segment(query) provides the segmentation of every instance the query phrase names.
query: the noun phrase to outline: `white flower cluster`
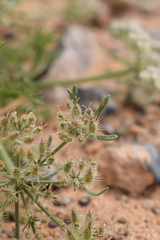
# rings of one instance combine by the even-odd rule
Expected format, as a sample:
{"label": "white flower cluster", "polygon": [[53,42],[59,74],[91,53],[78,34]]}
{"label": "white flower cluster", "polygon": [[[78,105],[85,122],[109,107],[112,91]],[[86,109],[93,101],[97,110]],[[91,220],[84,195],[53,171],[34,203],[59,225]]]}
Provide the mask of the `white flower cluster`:
{"label": "white flower cluster", "polygon": [[139,70],[141,71],[139,75],[140,79],[143,80],[148,80],[151,84],[151,82],[155,84],[155,87],[160,88],[160,41],[154,41],[151,37],[140,25],[137,21],[117,20],[111,24],[111,31],[113,35],[118,37],[131,49],[134,54],[135,55]]}
{"label": "white flower cluster", "polygon": [[139,75],[139,78],[146,81],[147,82],[152,82],[155,86],[157,88],[160,90],[160,66],[159,68],[154,66],[148,66],[145,70],[141,71]]}

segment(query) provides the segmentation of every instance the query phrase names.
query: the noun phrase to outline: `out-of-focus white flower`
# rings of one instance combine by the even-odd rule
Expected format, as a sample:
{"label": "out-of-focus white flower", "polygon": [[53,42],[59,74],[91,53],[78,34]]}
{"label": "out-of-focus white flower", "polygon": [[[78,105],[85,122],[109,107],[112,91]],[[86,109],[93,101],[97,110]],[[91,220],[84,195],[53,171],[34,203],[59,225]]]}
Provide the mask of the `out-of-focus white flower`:
{"label": "out-of-focus white flower", "polygon": [[140,72],[139,77],[141,79],[148,82],[153,82],[156,88],[160,89],[160,68],[158,68],[154,66],[148,66],[146,69]]}

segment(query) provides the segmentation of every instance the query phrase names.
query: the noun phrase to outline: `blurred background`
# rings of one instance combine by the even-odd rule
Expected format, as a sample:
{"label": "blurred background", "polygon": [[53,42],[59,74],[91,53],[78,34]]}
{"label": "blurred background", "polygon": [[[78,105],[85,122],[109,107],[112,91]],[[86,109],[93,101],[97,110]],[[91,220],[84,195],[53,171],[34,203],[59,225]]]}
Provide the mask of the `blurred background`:
{"label": "blurred background", "polygon": [[[88,139],[81,145],[75,141],[72,148],[64,148],[57,158],[58,160],[72,154],[76,158],[84,158],[93,157],[99,164],[100,175],[102,180],[94,188],[95,192],[106,186],[110,186],[109,192],[97,200],[85,196],[81,191],[75,194],[69,189],[67,193],[62,189],[61,202],[62,210],[56,210],[59,215],[71,208],[72,202],[76,206],[84,208],[90,207],[99,212],[108,227],[108,235],[112,236],[111,240],[136,239],[148,240],[153,239],[158,240],[160,235],[159,225],[160,207],[159,198],[160,190],[159,186],[160,178],[160,50],[160,0],[52,0],[1,0],[0,19],[0,39],[1,43],[0,56],[0,114],[4,115],[10,110],[15,109],[20,113],[34,109],[39,122],[48,123],[43,137],[51,132],[56,132],[57,124],[56,114],[58,109],[64,110],[65,100],[68,96],[65,88],[70,88],[77,83],[78,89],[79,102],[88,107],[90,103],[94,110],[106,95],[111,95],[109,104],[103,114],[101,122],[101,133],[106,134],[115,134],[119,136],[118,140],[106,143]],[[44,229],[45,239],[55,239],[57,230],[50,224],[48,230]]]}

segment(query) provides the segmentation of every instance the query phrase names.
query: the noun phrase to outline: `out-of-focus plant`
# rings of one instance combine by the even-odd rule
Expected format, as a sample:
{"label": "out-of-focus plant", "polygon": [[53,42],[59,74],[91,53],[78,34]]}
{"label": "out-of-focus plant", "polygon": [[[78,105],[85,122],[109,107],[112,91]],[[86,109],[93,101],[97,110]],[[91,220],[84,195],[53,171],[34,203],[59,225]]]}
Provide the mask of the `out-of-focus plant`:
{"label": "out-of-focus plant", "polygon": [[63,11],[63,16],[65,20],[69,23],[77,23],[88,24],[93,20],[97,10],[96,7],[97,6],[94,0],[90,0],[86,1],[84,0],[78,1],[80,0],[67,0],[66,2],[66,6]]}
{"label": "out-of-focus plant", "polygon": [[12,101],[21,96],[25,97],[31,101],[38,103],[40,98],[40,93],[34,84],[35,78],[39,77],[47,68],[52,61],[53,61],[57,54],[54,44],[56,45],[57,40],[54,34],[47,32],[43,30],[39,29],[34,32],[30,30],[28,30],[30,37],[20,42],[15,46],[9,43],[5,43],[0,53],[1,54],[0,63],[0,81],[1,85],[0,92],[0,106],[2,107],[8,104]]}
{"label": "out-of-focus plant", "polygon": [[0,5],[0,22],[6,25],[10,25],[15,23],[17,20],[21,18],[21,21],[23,17],[24,19],[24,14],[21,13],[21,12],[13,10],[13,8],[14,8],[22,2],[27,0],[1,0]]}
{"label": "out-of-focus plant", "polygon": [[127,65],[133,66],[133,70],[129,77],[123,82],[128,82],[134,86],[136,86],[144,88],[148,88],[152,93],[160,91],[160,41],[154,41],[151,37],[141,26],[137,21],[118,20],[113,22],[111,26],[111,31],[113,35],[121,39],[124,43],[130,50],[130,55],[129,59],[124,59],[117,56],[112,52],[110,52],[113,57],[117,60],[122,60],[120,61]]}
{"label": "out-of-focus plant", "polygon": [[[98,174],[96,161],[92,160],[76,160],[70,156],[61,164],[57,170],[47,175],[47,169],[50,169],[55,159],[55,155],[68,143],[77,138],[80,143],[84,142],[86,137],[107,141],[116,139],[117,135],[99,135],[99,116],[106,106],[109,100],[109,96],[104,98],[95,112],[89,107],[82,111],[81,107],[78,102],[77,93],[77,88],[75,84],[71,92],[68,88],[69,98],[66,102],[66,109],[70,114],[66,116],[62,111],[58,112],[57,116],[60,122],[57,135],[62,141],[55,149],[51,149],[53,135],[49,136],[46,142],[42,137],[42,133],[44,126],[36,126],[36,117],[32,112],[24,114],[19,118],[16,111],[11,112],[0,118],[0,181],[0,219],[3,223],[6,219],[5,210],[10,204],[15,204],[15,210],[16,240],[21,239],[19,234],[20,228],[19,223],[23,224],[23,232],[25,232],[26,239],[31,239],[33,233],[37,240],[44,239],[40,231],[40,227],[37,222],[43,224],[47,222],[47,218],[39,219],[27,203],[25,196],[27,196],[51,219],[60,227],[64,230],[65,239],[84,239],[89,240],[98,239],[96,240],[104,239],[104,230],[100,227],[95,228],[95,220],[91,212],[85,213],[83,222],[76,211],[71,211],[71,222],[72,228],[66,225],[50,213],[43,205],[41,200],[55,200],[57,195],[53,188],[54,185],[72,186],[75,192],[79,187],[92,196],[97,196],[105,192],[108,188],[103,189],[101,192],[95,193],[92,192],[86,187],[96,182]],[[19,215],[19,206],[20,196],[24,205],[25,213]],[[53,181],[49,179],[60,172],[64,175],[57,181]],[[35,141],[36,137],[41,133],[41,141]]]}

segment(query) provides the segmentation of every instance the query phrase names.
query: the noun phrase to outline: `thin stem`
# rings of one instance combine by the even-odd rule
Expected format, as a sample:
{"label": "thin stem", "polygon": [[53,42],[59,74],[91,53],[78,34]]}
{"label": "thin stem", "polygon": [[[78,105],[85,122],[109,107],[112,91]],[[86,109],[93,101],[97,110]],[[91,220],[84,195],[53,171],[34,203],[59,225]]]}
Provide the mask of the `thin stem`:
{"label": "thin stem", "polygon": [[[18,193],[16,194],[17,198],[17,202],[15,202],[15,235],[17,240],[19,240],[20,235],[19,232],[19,227],[20,229],[19,224],[19,195]],[[15,166],[18,167],[20,166],[20,156],[18,153],[15,160]]]}
{"label": "thin stem", "polygon": [[41,178],[40,177],[40,181],[43,180],[44,180],[56,175],[57,174],[62,170],[62,168],[58,168],[56,171]]}
{"label": "thin stem", "polygon": [[2,144],[0,144],[0,156],[4,163],[7,169],[12,176],[13,174],[14,168],[11,160]]}
{"label": "thin stem", "polygon": [[50,181],[48,180],[49,181],[45,180],[38,179],[40,180],[33,179],[29,181],[26,182],[29,183],[44,183],[49,184],[58,185],[62,183],[59,181]]}
{"label": "thin stem", "polygon": [[27,210],[28,208],[26,201],[26,200],[22,191],[21,190],[20,194],[24,205]]}
{"label": "thin stem", "polygon": [[40,89],[48,88],[63,85],[63,86],[67,85],[71,85],[80,83],[84,83],[92,81],[104,80],[112,78],[121,77],[132,72],[133,72],[134,68],[135,67],[131,67],[124,70],[112,72],[109,72],[95,76],[80,78],[70,80],[72,79],[68,79],[61,80],[47,81],[49,82],[43,81],[42,80],[34,84]]}
{"label": "thin stem", "polygon": [[58,152],[62,147],[66,145],[69,141],[65,141],[63,142],[56,148],[48,155],[47,156],[47,157],[43,159],[40,163],[41,166],[47,159],[48,158]]}
{"label": "thin stem", "polygon": [[42,206],[40,202],[36,200],[35,201],[31,193],[26,189],[24,189],[24,190],[29,197],[34,201],[43,212],[45,212],[46,215],[60,227],[62,228],[62,227],[59,220],[57,219],[51,214],[50,213],[44,206]]}
{"label": "thin stem", "polygon": [[[19,240],[19,199],[15,204],[15,235],[17,240]],[[18,199],[18,194],[16,194],[16,195]]]}

